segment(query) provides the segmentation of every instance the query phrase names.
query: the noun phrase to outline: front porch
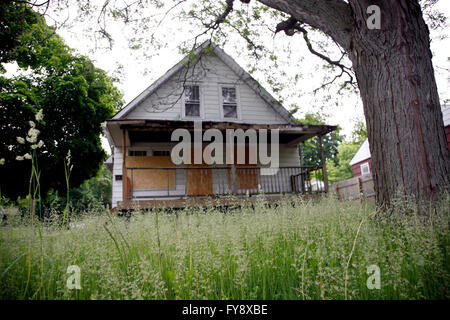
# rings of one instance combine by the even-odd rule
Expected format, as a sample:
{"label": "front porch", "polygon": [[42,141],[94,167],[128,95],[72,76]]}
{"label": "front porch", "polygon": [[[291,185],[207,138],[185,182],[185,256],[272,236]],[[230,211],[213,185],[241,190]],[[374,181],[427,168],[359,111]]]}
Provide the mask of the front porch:
{"label": "front porch", "polygon": [[323,150],[321,164],[317,166],[301,166],[298,144],[317,135],[322,149],[322,136],[334,130],[335,126],[317,125],[259,125],[209,122],[203,123],[203,130],[214,128],[223,132],[228,129],[254,129],[279,130],[279,143],[280,161],[278,166],[270,168],[257,164],[251,164],[247,155],[243,164],[206,165],[204,162],[200,164],[176,165],[171,161],[170,150],[176,142],[171,142],[171,134],[174,129],[182,127],[192,131],[194,122],[132,120],[108,122],[116,141],[121,141],[120,149],[116,151],[117,157],[114,161],[116,187],[120,186],[121,195],[116,197],[117,209],[128,209],[137,207],[146,208],[156,206],[177,206],[182,207],[189,203],[200,203],[211,202],[223,205],[239,200],[253,201],[257,195],[263,195],[268,199],[278,199],[286,195],[327,193],[328,189],[327,175]]}
{"label": "front porch", "polygon": [[128,208],[137,204],[146,206],[158,203],[165,206],[185,204],[190,201],[215,201],[222,204],[228,203],[231,199],[250,198],[256,195],[263,195],[269,198],[278,198],[287,194],[314,194],[327,192],[328,186],[323,174],[323,166],[315,166],[281,167],[273,170],[273,174],[262,174],[262,167],[246,166],[225,166],[221,167],[202,166],[198,167],[127,167],[127,178],[125,182],[124,201],[118,204],[120,208]]}

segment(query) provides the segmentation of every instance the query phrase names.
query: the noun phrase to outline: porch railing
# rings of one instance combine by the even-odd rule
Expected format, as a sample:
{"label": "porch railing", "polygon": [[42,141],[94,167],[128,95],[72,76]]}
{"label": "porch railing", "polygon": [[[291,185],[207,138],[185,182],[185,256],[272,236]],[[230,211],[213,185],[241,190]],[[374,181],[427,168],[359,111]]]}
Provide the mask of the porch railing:
{"label": "porch railing", "polygon": [[128,196],[126,200],[145,199],[163,199],[172,198],[176,199],[200,196],[214,196],[219,197],[233,195],[239,196],[260,194],[262,193],[270,195],[277,194],[308,194],[325,192],[326,188],[323,179],[322,166],[303,166],[281,167],[274,169],[252,166],[226,166],[222,167],[200,166],[191,166],[189,167],[128,167],[124,176],[127,181]]}

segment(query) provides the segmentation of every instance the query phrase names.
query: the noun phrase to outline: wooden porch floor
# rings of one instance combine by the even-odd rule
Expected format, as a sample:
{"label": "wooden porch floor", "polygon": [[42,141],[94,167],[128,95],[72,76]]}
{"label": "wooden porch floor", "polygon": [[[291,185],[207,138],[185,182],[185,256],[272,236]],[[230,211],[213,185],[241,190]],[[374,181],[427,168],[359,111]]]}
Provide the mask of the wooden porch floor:
{"label": "wooden porch floor", "polygon": [[[169,208],[180,209],[189,206],[221,206],[242,205],[256,202],[261,199],[261,196],[254,196],[250,197],[234,197],[224,198],[202,197],[194,197],[183,199],[152,200],[132,200],[119,202],[117,207],[111,209],[111,212],[117,212],[135,210],[147,210],[155,208]],[[291,198],[292,200],[300,198],[308,198],[319,197],[323,192],[319,193],[309,194],[291,194],[271,196],[264,196],[264,201],[270,203],[274,203],[286,198]]]}

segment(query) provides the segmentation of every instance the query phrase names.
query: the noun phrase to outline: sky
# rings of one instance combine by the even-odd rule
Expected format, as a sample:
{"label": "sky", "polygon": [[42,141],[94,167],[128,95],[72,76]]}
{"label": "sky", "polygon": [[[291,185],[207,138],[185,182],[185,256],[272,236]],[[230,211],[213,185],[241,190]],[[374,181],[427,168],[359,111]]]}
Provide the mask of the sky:
{"label": "sky", "polygon": [[[108,29],[113,36],[114,44],[112,49],[97,48],[103,44],[93,35],[91,28],[98,26],[98,19],[94,16],[90,19],[80,18],[77,12],[78,7],[71,7],[68,11],[58,12],[54,11],[47,15],[47,21],[49,25],[56,21],[67,20],[66,27],[57,31],[64,38],[67,44],[78,52],[87,56],[93,60],[95,65],[103,69],[110,75],[117,76],[121,80],[116,84],[124,96],[125,104],[129,102],[167,71],[183,57],[176,48],[183,41],[192,38],[192,30],[181,21],[173,20],[166,21],[158,27],[168,36],[165,47],[149,52],[144,52],[130,49],[126,40],[134,32],[129,27],[114,21],[108,22]],[[290,81],[295,74],[299,74],[299,80],[297,84],[288,86],[290,91],[282,104],[287,108],[293,103],[300,107],[297,116],[310,112],[320,111],[328,115],[327,124],[340,126],[344,135],[349,139],[356,121],[364,119],[362,103],[358,95],[353,93],[338,95],[336,86],[323,90],[316,94],[312,92],[323,83],[329,71],[325,69],[323,61],[309,52],[302,38],[298,36],[290,38],[280,34],[275,37],[268,32],[266,43],[275,48],[287,48],[291,51],[290,55],[280,53],[278,70],[286,72],[286,78],[278,76],[279,81]],[[443,30],[431,31],[431,47],[436,78],[441,101],[450,99],[449,74],[449,66],[450,32],[448,28]],[[244,69],[248,70],[246,58],[237,44],[240,39],[232,38],[223,49],[241,65]],[[450,18],[450,0],[441,0],[435,7]],[[270,92],[270,88],[267,84],[266,75],[262,72],[256,72],[253,76]],[[109,145],[104,137],[102,143],[106,151],[110,152]],[[150,53],[151,57],[143,57],[143,53]],[[154,14],[156,20],[161,13]],[[447,39],[440,39],[443,35],[447,35]],[[144,31],[143,36],[144,42],[146,36]],[[143,18],[147,14],[142,12]],[[331,54],[336,51],[330,50]]]}

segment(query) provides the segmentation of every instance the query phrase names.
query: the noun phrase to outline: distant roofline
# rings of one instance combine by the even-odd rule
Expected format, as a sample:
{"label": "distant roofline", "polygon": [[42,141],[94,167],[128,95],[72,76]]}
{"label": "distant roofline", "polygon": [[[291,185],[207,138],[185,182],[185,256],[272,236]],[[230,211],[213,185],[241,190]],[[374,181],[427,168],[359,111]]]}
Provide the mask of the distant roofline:
{"label": "distant roofline", "polygon": [[370,147],[368,139],[366,137],[366,140],[362,143],[360,147],[354,156],[351,160],[349,164],[352,166],[360,162],[368,159],[371,158]]}

